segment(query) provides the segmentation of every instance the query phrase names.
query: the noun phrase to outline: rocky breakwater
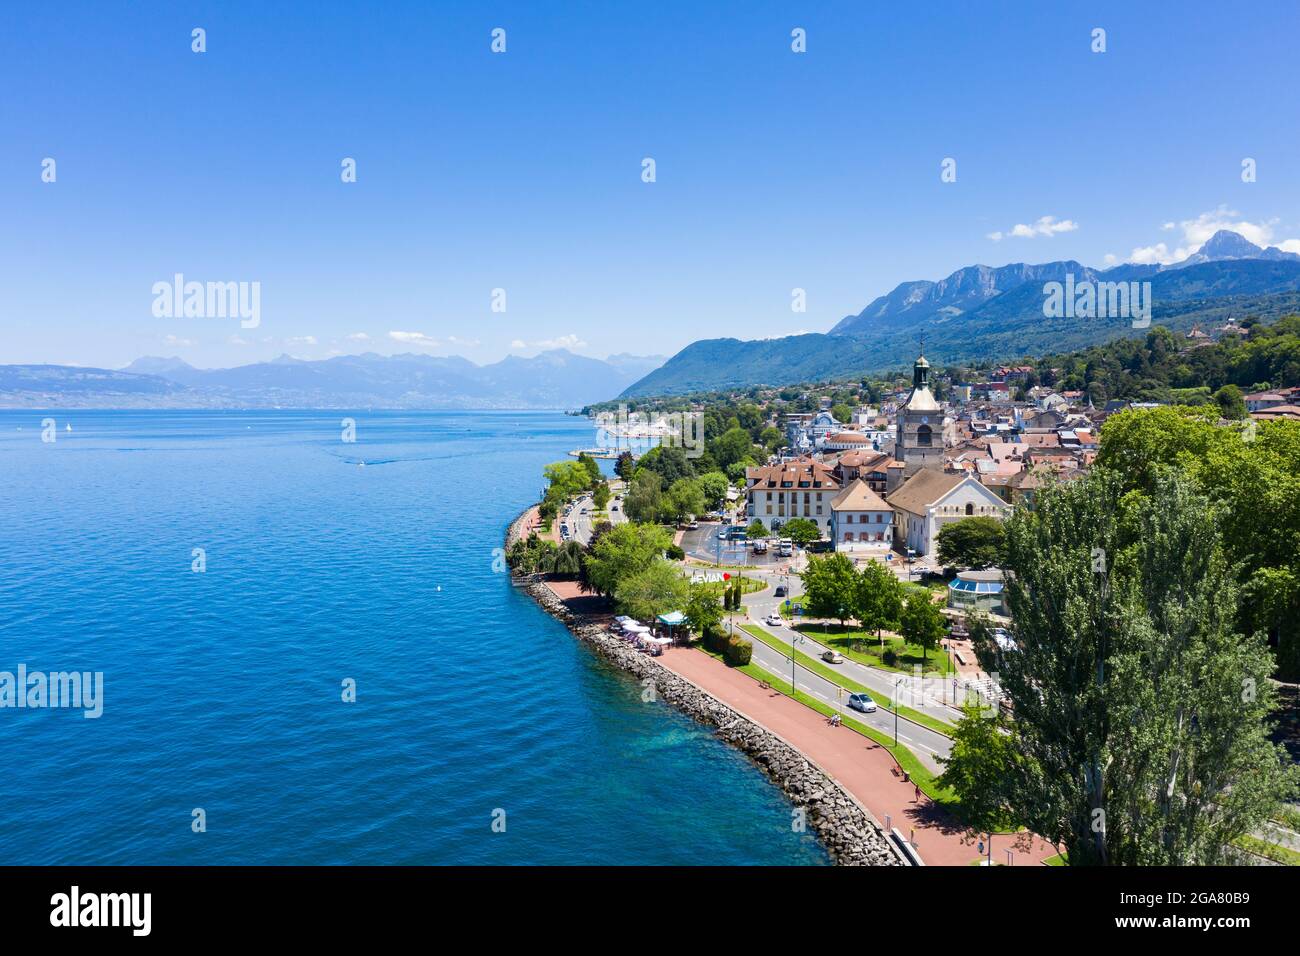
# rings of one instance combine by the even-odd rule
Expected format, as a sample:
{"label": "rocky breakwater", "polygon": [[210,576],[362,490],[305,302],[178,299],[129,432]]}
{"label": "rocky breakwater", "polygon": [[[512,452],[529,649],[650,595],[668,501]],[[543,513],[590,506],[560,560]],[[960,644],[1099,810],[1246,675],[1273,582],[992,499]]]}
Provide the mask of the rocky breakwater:
{"label": "rocky breakwater", "polygon": [[584,618],[571,612],[544,582],[534,582],[526,588],[539,603],[605,660],[644,680],[649,678],[657,696],[701,723],[713,727],[720,738],[747,754],[784,792],[796,807],[805,810],[807,821],[838,865],[905,865],[900,853],[890,844],[879,825],[847,792],[790,745],[712,696]]}

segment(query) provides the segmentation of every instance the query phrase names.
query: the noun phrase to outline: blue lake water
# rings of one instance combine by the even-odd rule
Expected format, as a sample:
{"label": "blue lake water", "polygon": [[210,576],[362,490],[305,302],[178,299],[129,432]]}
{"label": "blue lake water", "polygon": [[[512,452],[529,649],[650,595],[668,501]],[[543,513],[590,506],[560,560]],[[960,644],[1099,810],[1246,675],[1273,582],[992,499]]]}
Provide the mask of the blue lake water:
{"label": "blue lake water", "polygon": [[[827,854],[809,835],[792,833],[788,801],[744,758],[662,703],[643,703],[639,683],[600,662],[492,567],[506,523],[541,491],[540,466],[593,439],[590,422],[551,412],[356,413],[356,443],[341,441],[341,412],[0,412],[0,671],[103,671],[103,715],[93,721],[70,709],[0,709],[0,864],[822,864]],[[55,442],[40,440],[45,416],[57,421]],[[193,809],[205,811],[207,832],[191,832]],[[341,700],[346,679],[356,681],[356,703]],[[191,570],[196,547],[207,555],[203,574]],[[505,810],[505,833],[491,830],[496,809]]]}

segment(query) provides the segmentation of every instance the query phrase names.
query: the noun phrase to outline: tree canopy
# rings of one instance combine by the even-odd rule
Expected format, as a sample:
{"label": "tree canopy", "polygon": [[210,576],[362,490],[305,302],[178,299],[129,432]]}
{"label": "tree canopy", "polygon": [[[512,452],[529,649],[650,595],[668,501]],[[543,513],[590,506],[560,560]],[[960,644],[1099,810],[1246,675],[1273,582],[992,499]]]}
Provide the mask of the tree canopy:
{"label": "tree canopy", "polygon": [[997,673],[1014,718],[1000,728],[1008,746],[969,724],[989,717],[969,714],[959,725],[957,738],[970,746],[954,747],[943,778],[966,803],[986,814],[1000,810],[1065,849],[1070,864],[1185,865],[1219,862],[1227,844],[1262,821],[1296,787],[1297,774],[1266,734],[1275,692],[1267,679],[1274,666],[1262,636],[1235,631],[1240,590],[1219,536],[1220,509],[1181,475],[1158,475],[1147,494],[1124,500],[1120,476],[1099,470],[1081,479],[1047,487],[1037,495],[1033,509],[1019,509],[1007,520],[1006,595],[1016,650],[1008,651],[983,640],[976,649],[983,667]]}
{"label": "tree canopy", "polygon": [[1000,519],[988,516],[972,516],[947,524],[940,528],[937,537],[939,559],[942,564],[968,568],[981,569],[997,565],[1001,562],[1004,539],[1004,529]]}

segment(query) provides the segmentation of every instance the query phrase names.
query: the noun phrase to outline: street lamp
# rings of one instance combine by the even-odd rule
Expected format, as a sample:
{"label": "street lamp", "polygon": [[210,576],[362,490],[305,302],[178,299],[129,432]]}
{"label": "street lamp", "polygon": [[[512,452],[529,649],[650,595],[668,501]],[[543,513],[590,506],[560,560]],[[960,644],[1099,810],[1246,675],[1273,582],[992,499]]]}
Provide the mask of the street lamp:
{"label": "street lamp", "polygon": [[894,723],[894,746],[898,747],[898,706],[899,688],[905,679],[901,677],[894,682],[894,692],[893,707],[895,720]]}
{"label": "street lamp", "polygon": [[792,669],[792,678],[791,682],[792,698],[794,698],[796,693],[796,655],[797,645],[806,643],[805,639],[801,636],[795,636],[792,641],[791,659]]}

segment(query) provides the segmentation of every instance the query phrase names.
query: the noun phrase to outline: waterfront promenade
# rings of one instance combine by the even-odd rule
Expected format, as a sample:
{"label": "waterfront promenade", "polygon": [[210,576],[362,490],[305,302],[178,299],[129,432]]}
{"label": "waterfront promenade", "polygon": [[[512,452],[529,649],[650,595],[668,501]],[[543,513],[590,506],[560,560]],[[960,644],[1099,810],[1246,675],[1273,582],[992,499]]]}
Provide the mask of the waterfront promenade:
{"label": "waterfront promenade", "polygon": [[[918,801],[914,785],[904,782],[901,770],[889,751],[849,728],[829,726],[822,715],[776,691],[763,688],[760,683],[696,648],[672,647],[655,660],[670,671],[687,680],[789,743],[857,799],[882,825],[896,827],[912,842],[925,865],[976,865],[980,859],[978,844],[981,836],[964,827],[922,793]],[[1012,850],[1011,865],[1037,865],[1058,853],[1055,847],[1030,834],[994,834],[992,859],[995,864],[1007,865],[1007,849]],[[576,612],[586,613],[597,599],[582,594],[575,582],[555,581],[547,585]]]}
{"label": "waterfront promenade", "polygon": [[[820,714],[775,691],[762,688],[759,682],[694,648],[673,648],[657,660],[665,667],[688,680],[787,741],[838,782],[868,809],[882,825],[893,825],[913,841],[922,860],[928,865],[971,865],[979,862],[978,835],[954,822],[950,815],[936,806],[922,793],[918,802],[914,786],[905,782],[891,753],[873,741],[845,727],[831,728]],[[1012,850],[1012,865],[1040,864],[1058,851],[1039,837],[1007,834],[993,837],[993,863],[1007,864],[1007,849]]]}

